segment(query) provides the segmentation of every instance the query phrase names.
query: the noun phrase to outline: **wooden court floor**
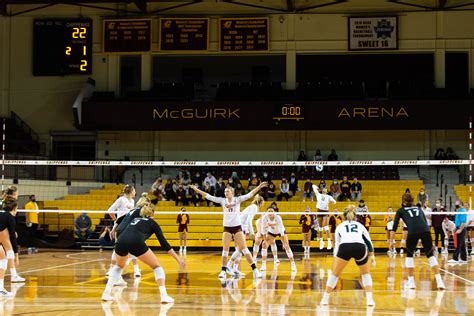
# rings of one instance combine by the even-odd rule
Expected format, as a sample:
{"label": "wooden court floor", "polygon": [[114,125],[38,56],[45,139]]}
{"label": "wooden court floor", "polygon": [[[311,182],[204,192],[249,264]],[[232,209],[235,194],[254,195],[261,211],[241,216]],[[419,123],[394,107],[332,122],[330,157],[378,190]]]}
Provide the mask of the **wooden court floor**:
{"label": "wooden court floor", "polygon": [[0,315],[129,315],[256,315],[408,315],[453,315],[457,314],[474,315],[474,261],[470,259],[467,265],[450,267],[445,264],[446,259],[440,258],[443,263],[443,277],[447,287],[447,291],[439,292],[435,290],[434,278],[429,269],[426,258],[416,259],[416,274],[417,290],[410,292],[401,291],[404,274],[403,261],[398,257],[390,260],[386,254],[377,254],[377,265],[373,270],[375,308],[367,310],[355,263],[349,265],[331,298],[328,308],[317,307],[332,263],[332,255],[312,254],[308,261],[297,255],[297,274],[291,274],[289,262],[285,260],[284,253],[280,253],[281,264],[275,270],[272,261],[268,262],[265,278],[259,282],[253,282],[248,264],[242,264],[242,271],[248,273],[245,279],[221,281],[216,278],[220,270],[220,251],[210,252],[188,252],[186,257],[187,269],[179,272],[177,266],[168,254],[157,252],[165,269],[168,292],[177,301],[172,305],[161,305],[152,270],[142,265],[142,277],[134,281],[130,265],[123,278],[128,282],[128,287],[114,289],[117,302],[101,303],[100,296],[106,281],[105,274],[109,264],[110,252],[88,251],[42,251],[31,255],[22,255],[19,272],[28,282],[11,286],[8,275],[5,282],[5,288],[16,293],[14,298],[0,300]]}

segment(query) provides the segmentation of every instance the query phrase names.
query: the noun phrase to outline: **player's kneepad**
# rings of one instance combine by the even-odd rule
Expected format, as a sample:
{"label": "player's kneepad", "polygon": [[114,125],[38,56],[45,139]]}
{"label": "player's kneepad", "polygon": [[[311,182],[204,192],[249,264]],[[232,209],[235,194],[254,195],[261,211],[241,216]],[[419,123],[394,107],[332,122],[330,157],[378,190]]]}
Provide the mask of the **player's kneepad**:
{"label": "player's kneepad", "polygon": [[429,257],[428,260],[430,267],[438,266],[438,262],[435,256],[434,257],[433,255]]}
{"label": "player's kneepad", "polygon": [[15,255],[13,250],[9,250],[7,251],[6,252],[6,258],[9,259],[15,259]]}
{"label": "player's kneepad", "polygon": [[268,253],[267,249],[263,249],[261,252],[262,256],[265,256],[266,257]]}
{"label": "player's kneepad", "polygon": [[413,268],[415,267],[414,262],[414,261],[413,257],[407,257],[405,260],[405,264],[406,268]]}
{"label": "player's kneepad", "polygon": [[329,287],[333,289],[336,287],[338,281],[338,277],[334,275],[330,275],[328,278],[326,286]]}
{"label": "player's kneepad", "polygon": [[229,251],[224,251],[223,249],[222,253],[222,257],[228,257],[229,253]]}
{"label": "player's kneepad", "polygon": [[164,280],[165,278],[165,273],[162,267],[158,267],[154,269],[155,280],[162,279]]}
{"label": "player's kneepad", "polygon": [[373,285],[372,278],[370,274],[363,274],[362,277],[362,283],[364,287],[368,287]]}
{"label": "player's kneepad", "polygon": [[248,248],[246,248],[242,250],[242,254],[245,255],[250,255],[251,254]]}

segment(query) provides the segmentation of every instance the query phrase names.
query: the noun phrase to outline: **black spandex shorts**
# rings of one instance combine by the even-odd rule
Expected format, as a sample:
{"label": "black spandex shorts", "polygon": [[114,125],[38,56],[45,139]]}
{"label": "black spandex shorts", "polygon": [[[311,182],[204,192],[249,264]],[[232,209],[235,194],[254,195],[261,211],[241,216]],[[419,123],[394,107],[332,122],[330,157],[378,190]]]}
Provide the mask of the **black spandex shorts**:
{"label": "black spandex shorts", "polygon": [[408,234],[406,243],[407,253],[407,257],[413,257],[413,254],[419,241],[420,239],[425,253],[428,258],[433,255],[433,244],[431,234],[428,230],[428,232],[409,234]]}
{"label": "black spandex shorts", "polygon": [[242,232],[242,228],[240,224],[239,226],[229,227],[224,226],[224,232],[227,232],[233,235],[239,232]]}
{"label": "black spandex shorts", "polygon": [[[318,218],[323,218],[327,216],[329,216],[329,214],[325,215],[318,214],[317,217]],[[318,210],[320,209],[316,210],[319,212],[327,213],[330,211],[326,210]]]}
{"label": "black spandex shorts", "polygon": [[[281,234],[274,234],[270,232],[268,232],[268,234],[276,238],[277,237],[281,237]],[[286,230],[284,233],[286,234]]]}
{"label": "black spandex shorts", "polygon": [[340,244],[337,255],[338,258],[348,261],[353,258],[358,266],[363,265],[368,262],[368,254],[367,245],[360,243],[344,243]]}
{"label": "black spandex shorts", "polygon": [[146,244],[142,242],[134,243],[127,243],[118,241],[115,245],[115,253],[120,256],[126,256],[130,254],[134,255],[135,257],[139,257],[147,252],[149,248]]}
{"label": "black spandex shorts", "polygon": [[474,226],[468,226],[467,229],[467,231],[474,231]]}

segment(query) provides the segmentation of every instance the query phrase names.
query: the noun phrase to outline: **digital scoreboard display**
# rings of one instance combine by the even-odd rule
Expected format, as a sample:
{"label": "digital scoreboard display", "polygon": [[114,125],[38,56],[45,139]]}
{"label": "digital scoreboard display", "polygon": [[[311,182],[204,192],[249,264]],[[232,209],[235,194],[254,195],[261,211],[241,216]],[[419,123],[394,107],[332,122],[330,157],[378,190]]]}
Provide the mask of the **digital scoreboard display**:
{"label": "digital scoreboard display", "polygon": [[151,49],[151,26],[152,20],[148,19],[119,20],[104,20],[104,35],[103,39],[104,47],[104,52],[115,53],[142,52],[149,52]]}
{"label": "digital scoreboard display", "polygon": [[208,46],[209,18],[162,18],[160,21],[160,36],[159,40],[160,50],[165,51],[188,52],[199,52],[208,50]]}
{"label": "digital scoreboard display", "polygon": [[72,18],[68,19],[34,19],[33,42],[33,76],[57,76],[79,74],[90,75],[92,72],[92,20],[85,18]]}
{"label": "digital scoreboard display", "polygon": [[269,22],[268,18],[257,17],[255,18],[222,18],[219,20],[220,40],[220,51],[225,52],[240,52],[269,51]]}

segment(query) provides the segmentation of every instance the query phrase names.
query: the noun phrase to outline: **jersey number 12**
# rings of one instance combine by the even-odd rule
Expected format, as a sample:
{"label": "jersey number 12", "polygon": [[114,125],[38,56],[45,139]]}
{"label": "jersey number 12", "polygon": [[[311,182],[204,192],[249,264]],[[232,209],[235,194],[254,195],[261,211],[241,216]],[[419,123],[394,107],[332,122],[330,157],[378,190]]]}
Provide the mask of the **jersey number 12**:
{"label": "jersey number 12", "polygon": [[357,225],[355,224],[351,224],[349,228],[349,225],[347,225],[345,226],[347,233],[353,232],[351,233],[356,233],[358,232]]}

